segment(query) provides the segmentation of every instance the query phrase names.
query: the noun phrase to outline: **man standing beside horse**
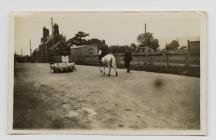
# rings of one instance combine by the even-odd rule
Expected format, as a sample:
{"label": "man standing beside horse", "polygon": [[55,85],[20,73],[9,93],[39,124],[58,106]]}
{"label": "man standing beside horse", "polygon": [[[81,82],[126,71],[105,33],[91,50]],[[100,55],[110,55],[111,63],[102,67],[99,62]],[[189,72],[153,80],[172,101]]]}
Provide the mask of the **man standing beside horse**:
{"label": "man standing beside horse", "polygon": [[125,66],[127,69],[127,73],[131,72],[130,71],[130,61],[132,61],[132,55],[131,48],[127,47],[127,48],[124,55]]}

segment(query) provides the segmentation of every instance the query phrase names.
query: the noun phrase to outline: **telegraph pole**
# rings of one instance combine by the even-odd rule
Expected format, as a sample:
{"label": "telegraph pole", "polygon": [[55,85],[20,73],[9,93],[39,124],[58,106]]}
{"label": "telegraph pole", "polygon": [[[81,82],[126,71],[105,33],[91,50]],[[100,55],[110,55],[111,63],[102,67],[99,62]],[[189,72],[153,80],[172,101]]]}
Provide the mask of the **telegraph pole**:
{"label": "telegraph pole", "polygon": [[31,43],[31,40],[29,40],[30,50],[30,57],[32,53]]}
{"label": "telegraph pole", "polygon": [[31,58],[33,57],[32,54],[31,41],[32,40],[29,40],[30,50],[30,61],[32,62],[33,59]]}
{"label": "telegraph pole", "polygon": [[146,36],[146,24],[144,24],[144,32]]}

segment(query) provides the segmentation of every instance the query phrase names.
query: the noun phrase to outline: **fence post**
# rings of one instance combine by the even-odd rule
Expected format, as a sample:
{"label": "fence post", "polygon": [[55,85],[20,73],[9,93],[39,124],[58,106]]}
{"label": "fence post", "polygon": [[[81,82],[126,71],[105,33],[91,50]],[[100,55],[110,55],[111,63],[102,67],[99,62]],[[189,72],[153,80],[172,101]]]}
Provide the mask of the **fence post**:
{"label": "fence post", "polygon": [[166,54],[166,58],[167,64],[167,69],[169,66],[169,57],[167,52]]}
{"label": "fence post", "polygon": [[140,56],[138,54],[138,60],[137,58],[138,62],[138,67],[140,67]]}
{"label": "fence post", "polygon": [[185,59],[186,57],[185,63],[185,67],[186,71],[185,69],[186,73],[190,72],[188,71],[190,68],[190,61],[189,60],[190,52],[187,50],[185,54]]}

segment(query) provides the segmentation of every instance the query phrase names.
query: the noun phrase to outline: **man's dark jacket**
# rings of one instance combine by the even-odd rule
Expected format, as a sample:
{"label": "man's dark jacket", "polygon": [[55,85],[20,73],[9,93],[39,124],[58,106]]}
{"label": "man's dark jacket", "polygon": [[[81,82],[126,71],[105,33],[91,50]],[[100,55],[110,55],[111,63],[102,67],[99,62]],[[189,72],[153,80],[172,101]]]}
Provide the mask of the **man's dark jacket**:
{"label": "man's dark jacket", "polygon": [[128,62],[131,61],[132,61],[132,52],[129,50],[127,50],[124,55],[124,61]]}

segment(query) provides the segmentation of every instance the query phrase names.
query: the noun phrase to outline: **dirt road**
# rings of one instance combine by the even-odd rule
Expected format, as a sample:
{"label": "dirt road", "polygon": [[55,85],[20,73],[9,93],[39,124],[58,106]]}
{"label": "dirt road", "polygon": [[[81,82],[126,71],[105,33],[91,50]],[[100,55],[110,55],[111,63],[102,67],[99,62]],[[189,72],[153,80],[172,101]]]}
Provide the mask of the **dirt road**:
{"label": "dirt road", "polygon": [[50,73],[48,64],[32,64],[17,64],[15,68],[17,72],[15,77],[14,96],[14,129],[21,129],[103,129],[157,129],[161,128],[170,129],[199,129],[200,126],[199,107],[200,92],[199,87],[199,78],[175,75],[154,73],[141,71],[133,71],[129,74],[123,69],[119,69],[119,76],[115,78],[114,74],[110,77],[105,76],[100,74],[98,68],[93,66],[77,66],[77,71],[69,73]]}

